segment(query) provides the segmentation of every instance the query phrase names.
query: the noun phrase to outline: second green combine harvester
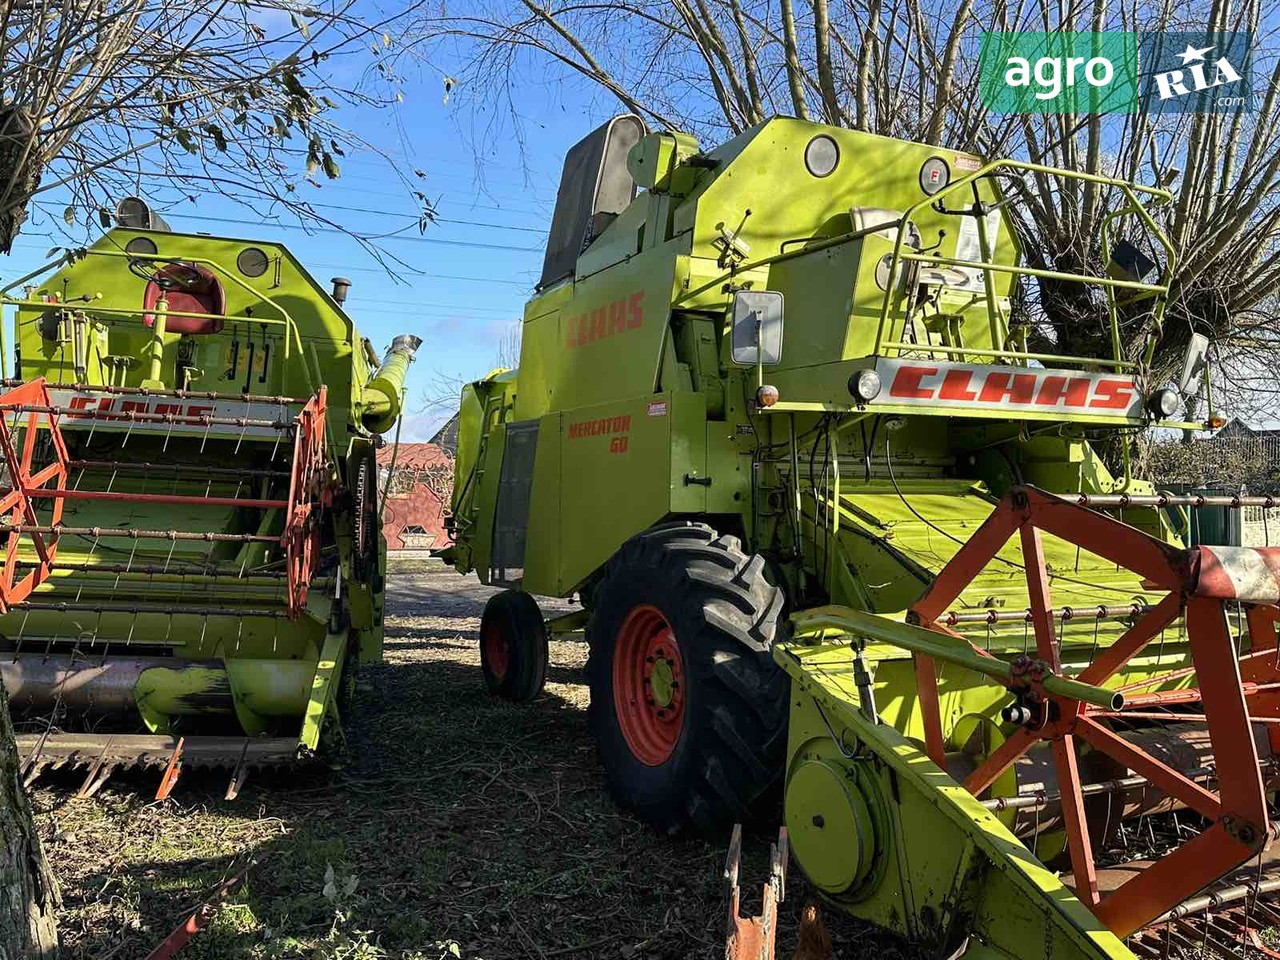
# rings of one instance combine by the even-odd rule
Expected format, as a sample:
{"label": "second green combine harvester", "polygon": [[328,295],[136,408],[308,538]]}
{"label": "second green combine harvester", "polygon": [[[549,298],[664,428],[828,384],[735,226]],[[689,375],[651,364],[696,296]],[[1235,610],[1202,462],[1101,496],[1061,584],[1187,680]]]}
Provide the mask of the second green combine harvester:
{"label": "second green combine harvester", "polygon": [[155,766],[163,771],[159,796],[166,796],[184,765],[227,768],[233,797],[250,768],[291,763],[337,740],[355,666],[381,657],[384,570],[376,449],[399,415],[404,376],[420,341],[399,336],[381,361],[341,307],[350,283],[337,279],[330,294],[279,244],[172,232],[140,200],[122,202],[119,225],[87,249],[75,250],[3,290],[3,302],[14,310],[13,376],[0,392],[0,448],[6,487],[0,503],[0,675],[16,718],[31,720],[19,742],[29,777],[48,767],[84,768],[83,793],[92,793],[116,767]]}
{"label": "second green combine harvester", "polygon": [[[1206,344],[1195,336],[1179,384],[1155,382],[1151,370],[1175,255],[1146,209],[1170,199],[1163,190],[785,119],[770,120],[713,150],[622,116],[577,145],[567,158],[538,293],[525,310],[520,370],[495,374],[464,389],[454,499],[455,565],[509,589],[492,598],[481,624],[481,657],[490,689],[523,700],[542,688],[548,629],[531,595],[579,596],[585,609],[549,629],[586,625],[591,724],[615,798],[664,831],[729,824],[781,778],[791,850],[814,885],[833,903],[947,956],[1089,958],[1158,954],[1189,939],[1183,925],[1213,905],[1215,917],[1194,936],[1248,942],[1272,889],[1268,796],[1280,717],[1275,625],[1280,559],[1270,551],[1182,546],[1169,519],[1183,504],[1102,460],[1098,449],[1177,416],[1198,385]],[[1094,225],[1105,270],[1076,275],[1026,266],[1012,212],[1035,191],[1070,202],[1087,193],[1111,205]],[[1031,353],[1027,346],[1040,294],[1075,287],[1110,348],[1095,357]],[[735,920],[738,957],[770,950],[774,927]]]}

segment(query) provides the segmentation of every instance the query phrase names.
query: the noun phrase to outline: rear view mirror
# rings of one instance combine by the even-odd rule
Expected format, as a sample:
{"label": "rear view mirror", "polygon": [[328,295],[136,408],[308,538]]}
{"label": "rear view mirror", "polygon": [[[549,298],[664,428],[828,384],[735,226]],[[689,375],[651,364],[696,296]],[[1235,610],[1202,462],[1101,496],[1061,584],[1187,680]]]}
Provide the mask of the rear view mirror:
{"label": "rear view mirror", "polygon": [[1178,385],[1181,393],[1186,396],[1193,392],[1193,387],[1202,374],[1207,364],[1207,355],[1209,344],[1208,338],[1200,334],[1192,334],[1185,353]]}
{"label": "rear view mirror", "polygon": [[747,366],[778,364],[781,359],[783,336],[784,298],[781,292],[740,290],[735,293],[732,307],[731,358],[735,364]]}

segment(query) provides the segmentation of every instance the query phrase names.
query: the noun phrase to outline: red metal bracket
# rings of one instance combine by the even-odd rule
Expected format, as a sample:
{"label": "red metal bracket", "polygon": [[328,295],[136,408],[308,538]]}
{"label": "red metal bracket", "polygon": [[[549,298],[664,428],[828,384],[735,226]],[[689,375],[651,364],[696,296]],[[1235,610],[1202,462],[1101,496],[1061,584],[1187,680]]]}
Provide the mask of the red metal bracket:
{"label": "red metal bracket", "polygon": [[[43,524],[31,500],[39,493],[63,492],[66,486],[68,453],[55,416],[26,409],[30,407],[49,406],[50,400],[45,382],[42,377],[0,395],[0,445],[11,486],[0,500],[0,518],[7,520],[9,526],[34,527]],[[7,612],[48,578],[57,552],[58,532],[47,534],[30,530],[23,532],[11,529],[3,532],[3,565],[0,569],[0,613]],[[15,583],[22,536],[29,536],[38,561],[29,572]],[[32,472],[37,443],[42,429],[51,436],[54,461]],[[55,527],[61,522],[63,499],[55,499],[46,526]],[[14,432],[21,427],[21,449]]]}
{"label": "red metal bracket", "polygon": [[729,960],[774,960],[777,929],[778,905],[785,897],[785,877],[789,854],[787,831],[785,827],[780,828],[777,844],[771,845],[770,876],[764,885],[761,913],[758,917],[740,917],[740,897],[739,878],[742,837],[741,824],[735,824],[726,861],[724,876],[730,898],[725,957]]}
{"label": "red metal bracket", "polygon": [[286,553],[289,616],[294,619],[305,607],[308,591],[320,550],[321,532],[320,511],[332,505],[333,492],[329,474],[326,444],[326,412],[327,388],[323,386],[306,404],[296,418],[296,433],[288,502],[288,510],[282,542]]}
{"label": "red metal bracket", "polygon": [[158,802],[168,799],[180,776],[182,767],[182,756],[185,745],[185,738],[179,737],[175,745],[163,775],[155,797]]}

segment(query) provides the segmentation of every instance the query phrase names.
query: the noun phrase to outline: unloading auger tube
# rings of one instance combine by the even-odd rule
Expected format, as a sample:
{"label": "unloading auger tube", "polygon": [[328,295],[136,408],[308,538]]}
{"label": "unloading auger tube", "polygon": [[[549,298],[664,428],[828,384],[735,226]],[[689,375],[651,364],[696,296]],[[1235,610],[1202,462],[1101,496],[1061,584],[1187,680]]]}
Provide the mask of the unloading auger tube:
{"label": "unloading auger tube", "polygon": [[226,794],[235,796],[250,769],[308,760],[341,743],[340,711],[352,709],[353,671],[381,655],[385,559],[377,485],[376,449],[399,415],[405,376],[421,339],[398,336],[381,363],[342,308],[346,287],[328,294],[280,244],[136,228],[137,201],[121,207],[121,224],[88,249],[73,251],[5,288],[2,302],[14,312],[13,369],[0,392],[0,454],[11,484],[0,498],[0,675],[16,720],[27,779],[59,766],[83,769],[82,795],[97,791],[115,768],[138,765],[163,770],[158,796],[167,796],[184,766],[223,767],[232,773]]}
{"label": "unloading auger tube", "polygon": [[[534,700],[544,681],[549,636],[582,630],[588,643],[589,722],[612,796],[662,833],[695,829],[721,837],[781,787],[786,818],[765,900],[778,903],[786,851],[827,902],[947,955],[1122,958],[1196,937],[1241,939],[1268,920],[1270,809],[1278,717],[1273,554],[1191,540],[1219,510],[1261,512],[1263,537],[1273,498],[1167,493],[1132,473],[1131,438],[1155,426],[1193,431],[1214,425],[1204,337],[1191,335],[1176,381],[1152,373],[1177,254],[1151,210],[1173,199],[1164,189],[785,118],[770,119],[713,148],[620,116],[569,150],[537,294],[525,307],[519,370],[497,370],[462,390],[452,517],[454,566],[504,588],[487,605],[478,638],[483,680],[496,697]],[[1096,197],[1099,220],[1075,262],[1107,268],[1076,272],[1027,265],[1020,243],[1028,186]],[[1027,306],[1066,294],[1101,335],[1086,355],[1057,354]],[[755,924],[733,916],[734,944],[749,955],[775,940],[776,916]],[[534,596],[574,597],[582,608],[548,622]],[[1252,524],[1219,524],[1225,542],[1258,543]],[[1187,905],[1217,904],[1211,924]],[[1183,419],[1192,399],[1208,420]]]}

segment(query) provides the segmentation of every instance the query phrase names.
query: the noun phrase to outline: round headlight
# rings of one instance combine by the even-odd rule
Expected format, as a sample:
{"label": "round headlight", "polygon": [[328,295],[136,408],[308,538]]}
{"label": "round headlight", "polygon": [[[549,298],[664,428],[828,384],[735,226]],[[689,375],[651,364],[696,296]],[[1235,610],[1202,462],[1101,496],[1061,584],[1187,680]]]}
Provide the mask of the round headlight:
{"label": "round headlight", "polygon": [[861,403],[865,403],[875,399],[881,391],[882,385],[881,379],[875,370],[863,369],[854,372],[849,378],[848,387],[850,394]]}
{"label": "round headlight", "polygon": [[839,148],[834,139],[824,134],[813,137],[806,147],[804,157],[806,168],[811,175],[818,178],[828,177],[837,167],[839,160]]}
{"label": "round headlight", "polygon": [[1174,389],[1167,387],[1153,392],[1148,399],[1148,407],[1151,413],[1161,419],[1167,419],[1176,415],[1182,405],[1181,397]]}

